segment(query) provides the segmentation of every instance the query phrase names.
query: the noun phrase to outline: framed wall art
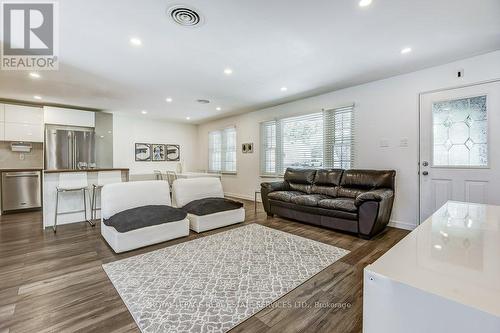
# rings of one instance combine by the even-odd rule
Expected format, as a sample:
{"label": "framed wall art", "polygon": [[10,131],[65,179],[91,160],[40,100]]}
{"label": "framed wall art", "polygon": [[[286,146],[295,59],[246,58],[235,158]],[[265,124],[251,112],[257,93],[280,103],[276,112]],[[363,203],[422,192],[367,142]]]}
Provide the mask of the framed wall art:
{"label": "framed wall art", "polygon": [[166,161],[180,161],[180,147],[179,145],[167,144],[166,147]]}
{"label": "framed wall art", "polygon": [[152,144],[152,161],[166,161],[166,145],[164,144]]}
{"label": "framed wall art", "polygon": [[143,143],[136,143],[135,146],[135,161],[151,161],[152,157],[151,150],[151,144]]}

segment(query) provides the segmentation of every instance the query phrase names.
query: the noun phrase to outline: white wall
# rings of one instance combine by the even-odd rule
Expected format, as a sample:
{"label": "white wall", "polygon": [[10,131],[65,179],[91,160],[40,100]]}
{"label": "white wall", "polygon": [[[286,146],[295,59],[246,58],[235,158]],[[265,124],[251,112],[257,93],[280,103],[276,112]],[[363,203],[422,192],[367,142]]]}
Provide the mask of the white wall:
{"label": "white wall", "polygon": [[[500,78],[500,50],[491,53],[424,70],[373,82],[241,115],[214,121],[199,126],[200,168],[207,169],[208,153],[207,141],[209,131],[231,125],[236,125],[238,145],[247,142],[254,142],[255,150],[254,154],[242,154],[240,148],[237,157],[238,174],[234,176],[223,176],[223,184],[226,192],[237,196],[253,199],[254,190],[258,188],[261,181],[267,181],[259,177],[259,122],[281,116],[307,112],[317,112],[324,108],[339,106],[354,102],[355,106],[356,155],[355,168],[389,168],[397,170],[396,200],[391,222],[402,227],[411,227],[417,225],[418,207],[418,95],[422,92]],[[399,147],[400,138],[408,138],[408,147]],[[387,139],[390,147],[379,147],[380,139]],[[455,72],[460,69],[464,69],[465,77],[458,79]]]}
{"label": "white wall", "polygon": [[198,162],[197,153],[197,125],[192,125],[138,117],[131,117],[123,115],[114,114],[113,121],[113,161],[114,167],[119,167],[130,168],[130,175],[143,174],[152,174],[154,170],[160,170],[164,172],[167,170],[176,170],[177,166],[179,162],[136,162],[134,153],[135,143],[180,144],[180,154],[181,162],[185,170],[195,170]]}

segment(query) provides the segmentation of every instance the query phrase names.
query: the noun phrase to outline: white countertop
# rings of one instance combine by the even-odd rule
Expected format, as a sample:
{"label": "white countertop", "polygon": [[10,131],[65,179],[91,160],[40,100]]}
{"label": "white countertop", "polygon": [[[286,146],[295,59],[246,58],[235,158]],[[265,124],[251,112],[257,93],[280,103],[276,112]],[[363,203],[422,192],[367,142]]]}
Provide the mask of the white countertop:
{"label": "white countertop", "polygon": [[441,208],[428,219],[376,261],[366,268],[371,271],[397,281],[475,308],[500,317],[500,206],[485,205],[450,201]]}

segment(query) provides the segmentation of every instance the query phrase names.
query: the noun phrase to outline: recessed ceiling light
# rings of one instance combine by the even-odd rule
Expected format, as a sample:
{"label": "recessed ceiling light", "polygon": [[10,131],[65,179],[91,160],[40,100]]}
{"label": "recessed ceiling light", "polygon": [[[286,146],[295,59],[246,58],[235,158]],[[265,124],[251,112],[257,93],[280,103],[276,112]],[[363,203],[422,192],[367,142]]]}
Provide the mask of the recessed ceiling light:
{"label": "recessed ceiling light", "polygon": [[190,120],[191,119],[188,115],[188,117],[186,117],[186,120]]}
{"label": "recessed ceiling light", "polygon": [[221,107],[216,107],[217,112],[218,111],[221,111]]}
{"label": "recessed ceiling light", "polygon": [[170,103],[174,100],[170,97],[168,97],[164,100],[166,100],[166,102]]}
{"label": "recessed ceiling light", "polygon": [[41,100],[42,98],[42,97],[38,95],[34,95],[33,98],[37,100]]}
{"label": "recessed ceiling light", "polygon": [[279,89],[283,92],[287,91],[287,87],[284,86]]}
{"label": "recessed ceiling light", "polygon": [[411,52],[413,50],[409,47],[406,47],[401,50],[401,54],[407,54]]}
{"label": "recessed ceiling light", "polygon": [[133,37],[131,38],[130,39],[130,44],[134,46],[140,46],[142,45],[142,41],[138,38],[137,37]]}
{"label": "recessed ceiling light", "polygon": [[434,247],[435,249],[440,250],[442,249],[442,246],[438,244],[435,244]]}
{"label": "recessed ceiling light", "polygon": [[229,75],[231,75],[233,72],[234,71],[230,68],[225,68],[224,70],[224,74]]}
{"label": "recessed ceiling light", "polygon": [[36,78],[35,79],[41,78],[40,74],[39,74],[35,72],[31,72],[30,74],[29,72],[29,76],[32,78]]}
{"label": "recessed ceiling light", "polygon": [[360,0],[359,2],[359,6],[361,7],[365,7],[369,6],[372,2],[372,0]]}
{"label": "recessed ceiling light", "polygon": [[141,112],[142,114],[146,114],[149,113],[145,110],[142,110]]}

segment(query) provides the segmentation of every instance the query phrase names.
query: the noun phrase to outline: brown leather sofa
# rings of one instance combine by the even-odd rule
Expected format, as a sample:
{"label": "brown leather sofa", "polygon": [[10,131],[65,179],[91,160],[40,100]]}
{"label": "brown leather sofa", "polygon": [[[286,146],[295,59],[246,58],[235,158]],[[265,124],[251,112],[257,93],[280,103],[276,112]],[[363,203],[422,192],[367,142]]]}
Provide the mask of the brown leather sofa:
{"label": "brown leather sofa", "polygon": [[299,169],[287,168],[282,182],[265,182],[261,184],[261,194],[264,208],[269,216],[276,215],[316,225],[358,234],[361,238],[370,238],[382,231],[389,222],[394,199],[395,177],[396,172],[392,170],[383,170]]}

